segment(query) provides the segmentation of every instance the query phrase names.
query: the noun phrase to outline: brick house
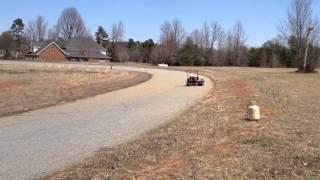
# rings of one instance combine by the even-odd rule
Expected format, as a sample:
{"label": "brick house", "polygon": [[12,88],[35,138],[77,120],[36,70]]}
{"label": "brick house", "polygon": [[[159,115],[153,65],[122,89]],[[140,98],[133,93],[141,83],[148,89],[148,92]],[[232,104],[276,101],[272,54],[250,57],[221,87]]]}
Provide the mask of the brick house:
{"label": "brick house", "polygon": [[110,60],[110,56],[108,54],[107,49],[100,46],[92,40],[84,38],[80,39],[73,39],[69,41],[58,42],[52,41],[40,42],[32,42],[31,47],[31,51],[26,55],[26,59],[30,60],[51,61],[61,62],[62,61],[103,61]]}

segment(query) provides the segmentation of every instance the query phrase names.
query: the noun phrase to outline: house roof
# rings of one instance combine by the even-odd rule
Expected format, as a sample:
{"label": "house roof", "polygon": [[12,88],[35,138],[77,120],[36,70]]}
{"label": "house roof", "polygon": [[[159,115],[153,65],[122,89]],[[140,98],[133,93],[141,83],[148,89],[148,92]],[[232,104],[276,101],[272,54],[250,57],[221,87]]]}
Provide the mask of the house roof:
{"label": "house roof", "polygon": [[67,55],[65,51],[62,49],[61,48],[56,42],[52,41],[53,42],[47,42],[42,45],[42,47],[41,47],[35,52],[33,53],[36,55],[38,55],[47,48],[51,45],[53,44],[54,45],[62,52],[63,52],[63,54]]}
{"label": "house roof", "polygon": [[106,50],[108,49],[104,48],[95,42],[93,39],[89,38],[77,38],[64,42],[63,46],[63,48],[71,50],[80,49],[92,50],[99,51],[108,51]]}
{"label": "house roof", "polygon": [[84,58],[101,59],[110,59],[110,57],[101,53],[100,51],[90,50],[65,50],[67,54],[67,57],[74,58]]}
{"label": "house roof", "polygon": [[27,56],[36,56],[40,55],[42,51],[43,51],[52,44],[53,44],[60,50],[64,53],[66,57],[75,58],[82,58],[103,59],[109,59],[111,58],[107,55],[103,54],[103,52],[107,53],[107,49],[104,48],[97,44],[94,40],[87,38],[80,38],[76,39],[73,39],[69,41],[65,41],[61,42],[50,41],[38,42],[38,44],[33,44],[40,47],[38,50],[33,53],[27,54]]}

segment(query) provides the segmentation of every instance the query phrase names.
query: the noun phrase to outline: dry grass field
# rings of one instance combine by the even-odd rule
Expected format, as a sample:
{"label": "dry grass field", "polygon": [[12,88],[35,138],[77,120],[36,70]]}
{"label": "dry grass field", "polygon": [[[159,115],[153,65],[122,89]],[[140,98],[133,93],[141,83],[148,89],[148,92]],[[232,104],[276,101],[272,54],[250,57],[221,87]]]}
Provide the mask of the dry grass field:
{"label": "dry grass field", "polygon": [[[165,126],[150,132],[136,141],[113,148],[102,149],[93,157],[79,164],[45,178],[50,179],[88,179],[92,178],[99,179],[117,178],[126,179],[139,178],[174,179],[179,178],[190,179],[319,179],[320,169],[320,96],[319,92],[320,84],[320,74],[295,74],[293,69],[265,69],[243,68],[223,68],[197,68],[202,74],[212,78],[214,84],[213,91],[199,104],[187,111]],[[262,113],[262,120],[255,122],[245,121],[246,106],[250,100],[256,100],[261,107]],[[186,68],[177,68],[181,70]]]}
{"label": "dry grass field", "polygon": [[0,65],[0,116],[8,115],[20,112],[28,111],[62,103],[73,101],[79,99],[88,97],[131,86],[142,82],[150,78],[150,75],[142,73],[118,71],[113,70],[106,73],[72,71],[53,70],[47,69],[42,70],[38,68],[36,69],[28,67],[23,67],[20,65]]}

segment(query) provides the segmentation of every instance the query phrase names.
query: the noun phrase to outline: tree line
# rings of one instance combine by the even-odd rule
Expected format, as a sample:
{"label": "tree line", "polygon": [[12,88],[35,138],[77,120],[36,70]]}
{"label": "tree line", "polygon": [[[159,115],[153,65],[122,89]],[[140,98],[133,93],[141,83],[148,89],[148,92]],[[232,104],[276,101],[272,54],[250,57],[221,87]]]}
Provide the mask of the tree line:
{"label": "tree line", "polygon": [[220,25],[218,21],[206,22],[198,29],[193,30],[191,33],[187,33],[179,19],[171,21],[165,21],[160,27],[160,36],[157,42],[152,39],[145,40],[144,42],[136,41],[131,38],[125,41],[125,25],[121,21],[113,24],[108,34],[104,27],[99,26],[93,37],[86,26],[84,21],[81,16],[75,8],[67,8],[63,10],[55,25],[48,29],[48,24],[44,17],[40,16],[28,22],[26,26],[21,18],[15,19],[12,25],[8,31],[2,33],[0,37],[0,49],[5,50],[8,57],[12,51],[19,55],[28,50],[28,45],[32,41],[43,41],[48,39],[57,41],[62,40],[69,40],[73,38],[86,38],[93,41],[93,39],[102,46],[109,49],[113,61],[131,61],[156,64],[161,63],[166,63],[170,65],[191,66],[242,66],[265,67],[298,67],[298,71],[305,72],[312,72],[315,68],[319,66],[320,40],[320,34],[319,21],[313,11],[313,0],[292,0],[287,12],[287,16],[280,23],[278,29],[279,32],[277,37],[264,43],[261,47],[249,47],[247,44],[247,35],[244,26],[241,21],[237,21],[231,29],[226,29]]}
{"label": "tree line", "polygon": [[154,50],[152,60],[157,63],[162,62],[172,65],[221,66],[241,66],[264,67],[298,67],[298,72],[313,72],[315,68],[319,66],[320,48],[320,33],[319,22],[313,11],[313,0],[292,0],[287,13],[287,17],[280,22],[278,29],[279,32],[277,37],[264,43],[261,47],[248,47],[246,44],[247,36],[243,24],[239,21],[235,23],[232,29],[226,30],[215,20],[210,23],[204,22],[202,27],[193,31],[188,34],[184,29],[180,20],[175,20],[171,22],[166,22],[162,24],[159,44]]}
{"label": "tree line", "polygon": [[60,40],[69,40],[73,38],[82,37],[86,37],[90,35],[87,29],[83,20],[75,8],[66,8],[61,14],[57,22],[57,24],[50,28],[48,28],[48,23],[43,16],[39,16],[25,24],[22,18],[18,18],[14,20],[9,30],[2,33],[0,37],[0,48],[6,51],[4,58],[22,58],[30,49],[31,42],[36,41],[41,42],[47,40],[47,39],[59,41]]}
{"label": "tree line", "polygon": [[[319,22],[313,11],[313,0],[292,0],[287,12],[287,16],[281,22],[278,27],[278,36],[273,39],[266,42],[260,47],[250,47],[246,44],[247,36],[244,26],[241,21],[237,21],[231,29],[225,29],[216,21],[209,22],[204,22],[200,28],[188,33],[183,27],[182,22],[178,19],[171,21],[165,21],[160,28],[159,42],[149,47],[148,53],[148,57],[142,60],[141,56],[135,56],[138,52],[130,45],[126,48],[120,51],[125,54],[121,59],[151,63],[153,64],[164,63],[171,65],[184,66],[235,66],[268,67],[272,68],[283,67],[298,67],[298,72],[312,72],[319,66],[320,48],[320,31]],[[132,38],[128,44],[132,44]]]}
{"label": "tree line", "polygon": [[153,60],[157,62],[163,62],[172,65],[177,65],[220,66],[224,65],[237,66],[246,66],[246,54],[247,48],[245,44],[246,40],[246,34],[243,25],[240,21],[236,22],[232,29],[225,31],[217,21],[213,21],[209,24],[208,22],[204,22],[202,27],[193,31],[188,34],[184,29],[180,20],[176,19],[171,22],[166,21],[161,26],[160,31],[161,29],[160,42],[153,54]]}
{"label": "tree line", "polygon": [[112,61],[118,62],[123,61],[151,62],[151,53],[155,44],[153,40],[149,39],[143,42],[135,41],[131,39],[126,43],[124,39],[125,35],[125,27],[122,21],[114,23],[110,29],[110,36],[103,26],[99,26],[93,37],[89,31],[83,19],[80,14],[75,8],[71,7],[63,10],[55,25],[48,29],[48,23],[43,16],[38,16],[36,19],[29,21],[26,26],[21,17],[14,20],[9,30],[4,32],[0,36],[0,49],[5,51],[4,59],[15,59],[13,58],[21,59],[31,49],[31,45],[33,41],[42,42],[48,40],[52,40],[57,42],[66,41],[76,38],[81,38],[85,40],[81,46],[83,48],[95,41],[102,46],[108,49],[112,58]]}
{"label": "tree line", "polygon": [[[15,19],[9,29],[0,35],[0,50],[5,52],[2,58],[9,59],[19,59],[23,58],[26,53],[31,50],[31,46],[34,41],[38,42],[42,42],[48,40],[56,41],[58,42],[63,41],[67,41],[76,38],[83,38],[90,42],[94,41],[94,39],[87,27],[83,19],[79,13],[76,8],[71,7],[64,9],[58,19],[56,24],[49,28],[48,23],[43,16],[39,16],[25,24],[22,18]],[[111,36],[110,38],[111,42],[116,43],[123,41],[124,33],[124,26],[122,22],[114,23],[111,30]],[[96,35],[100,36],[96,38],[97,42],[105,47],[108,45],[102,43],[109,42],[109,38],[107,34],[97,34],[105,30],[99,25]],[[86,44],[91,44],[89,43],[83,43]]]}

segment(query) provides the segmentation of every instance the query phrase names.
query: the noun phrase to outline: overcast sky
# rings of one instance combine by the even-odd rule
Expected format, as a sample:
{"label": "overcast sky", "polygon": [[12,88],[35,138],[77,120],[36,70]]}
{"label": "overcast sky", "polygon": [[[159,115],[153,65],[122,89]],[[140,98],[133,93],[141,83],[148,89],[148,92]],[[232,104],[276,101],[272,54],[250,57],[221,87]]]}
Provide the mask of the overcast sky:
{"label": "overcast sky", "polygon": [[[21,0],[17,1],[9,0],[1,0],[0,13],[0,32],[8,30],[13,20],[18,17],[23,19],[25,24],[39,15],[44,16],[48,22],[50,27],[56,23],[59,16],[63,9],[69,7],[74,7],[78,10],[92,34],[96,31],[97,26],[101,25],[109,31],[112,23],[121,20],[124,22],[126,30],[126,39],[131,38],[142,41],[151,38],[157,41],[159,40],[160,26],[166,20],[170,21],[176,18],[180,19],[186,31],[190,32],[197,28],[201,27],[204,21],[218,20],[225,29],[230,29],[237,20],[241,20],[244,25],[248,39],[247,44],[253,46],[261,45],[264,42],[277,36],[277,29],[280,19],[284,18],[291,0],[113,0],[115,1],[107,0],[55,0]],[[320,12],[320,0],[314,0],[314,12]]]}

